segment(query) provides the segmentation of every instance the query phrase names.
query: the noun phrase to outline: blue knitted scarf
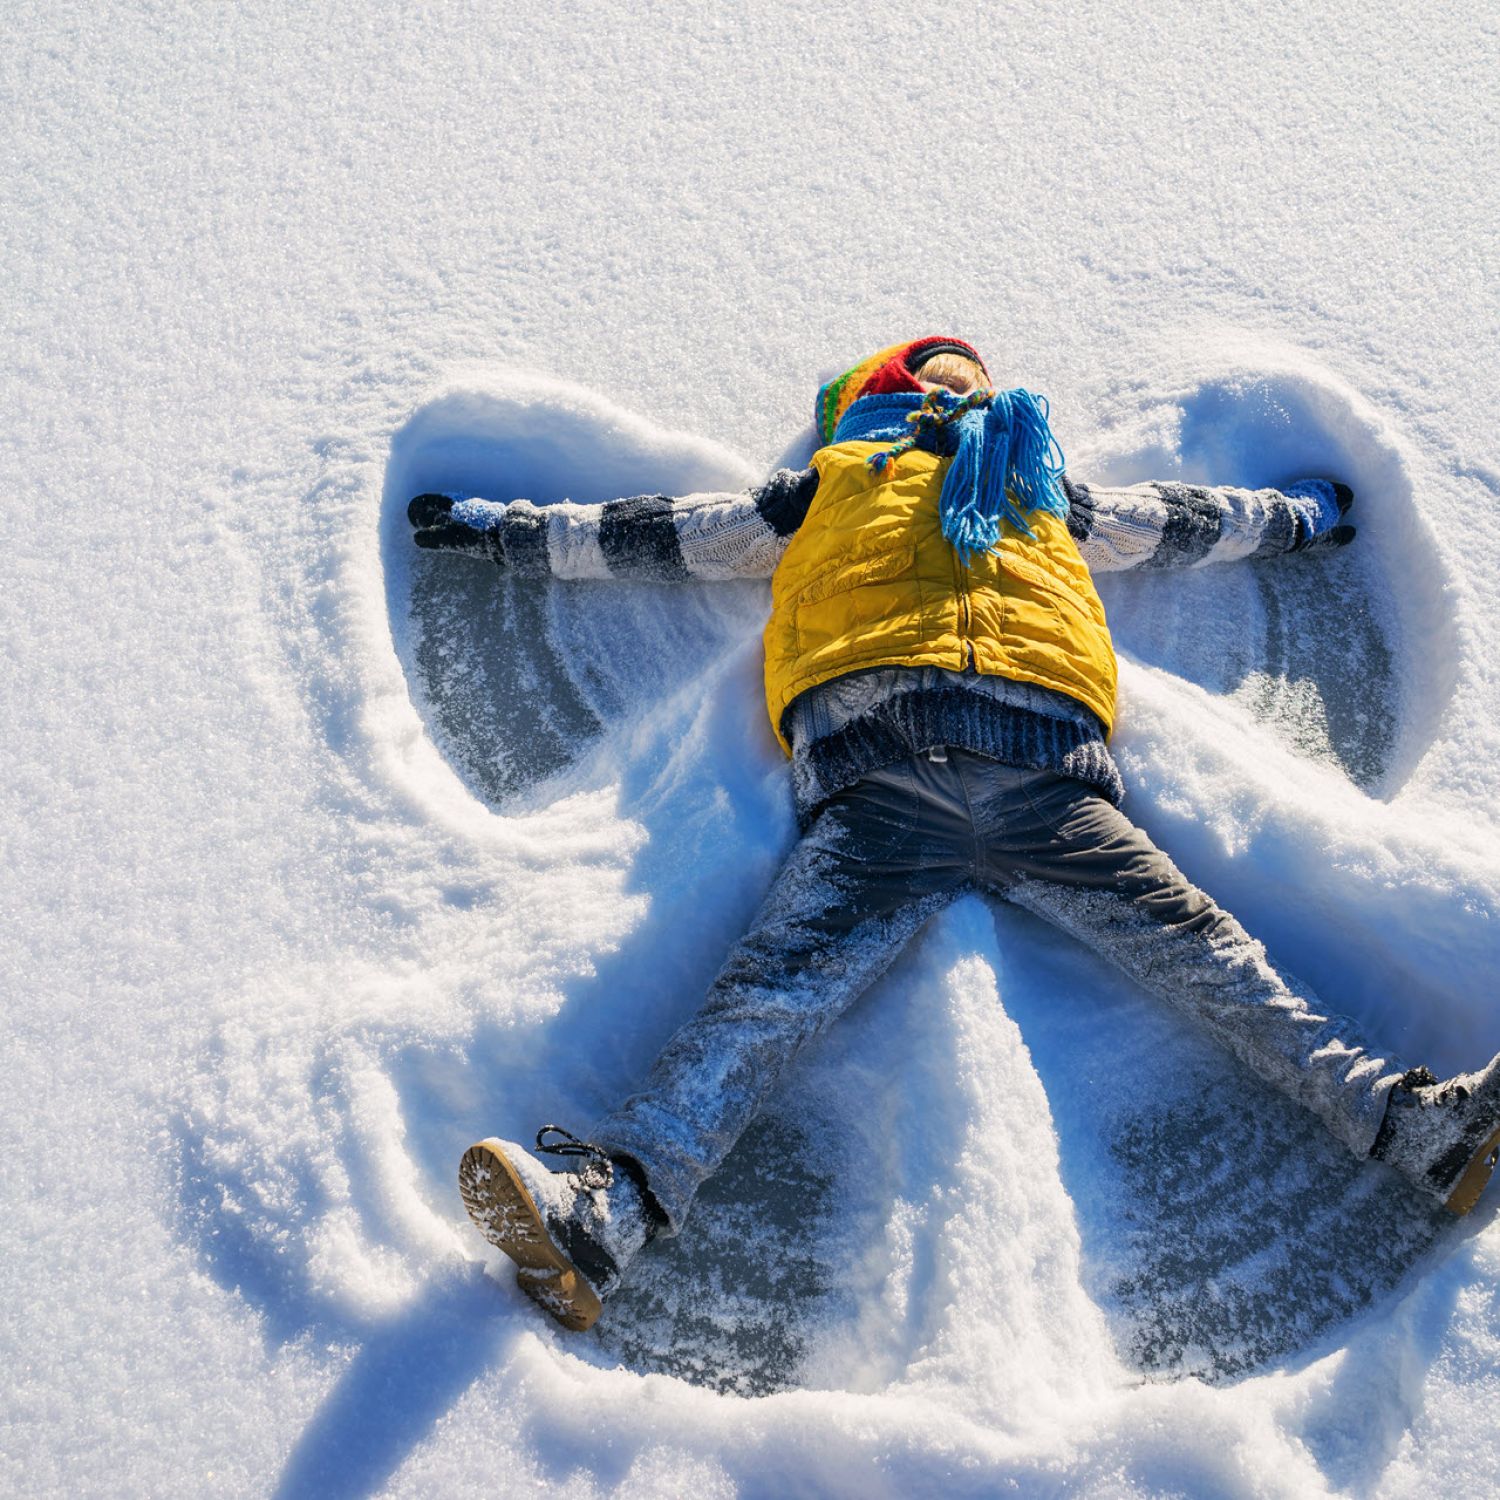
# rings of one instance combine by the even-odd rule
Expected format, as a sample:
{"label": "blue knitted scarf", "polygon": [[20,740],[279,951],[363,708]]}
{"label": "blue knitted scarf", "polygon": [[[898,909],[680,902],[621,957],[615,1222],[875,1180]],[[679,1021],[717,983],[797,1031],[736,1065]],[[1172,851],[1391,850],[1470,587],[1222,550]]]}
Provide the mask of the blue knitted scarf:
{"label": "blue knitted scarf", "polygon": [[973,555],[996,549],[1004,520],[1031,537],[1027,516],[1042,511],[1065,519],[1069,506],[1058,482],[1063,472],[1063,454],[1048,425],[1049,406],[1046,398],[1018,388],[1006,391],[975,391],[964,397],[943,389],[926,392],[864,395],[852,404],[835,429],[834,442],[896,440],[892,449],[871,455],[866,463],[878,473],[914,446],[953,459],[945,476],[939,502],[942,531],[968,565]]}

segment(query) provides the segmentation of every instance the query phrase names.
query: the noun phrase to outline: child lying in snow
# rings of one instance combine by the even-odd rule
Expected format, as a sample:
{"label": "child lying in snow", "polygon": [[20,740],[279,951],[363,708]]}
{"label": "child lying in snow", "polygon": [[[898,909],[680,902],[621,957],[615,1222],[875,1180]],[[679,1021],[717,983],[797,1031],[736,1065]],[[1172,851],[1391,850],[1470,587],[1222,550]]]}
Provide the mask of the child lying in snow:
{"label": "child lying in snow", "polygon": [[1115,710],[1116,662],[1091,570],[1185,566],[1347,544],[1350,490],[1329,480],[1307,479],[1282,492],[1158,483],[1108,490],[1070,481],[1048,427],[1045,402],[1022,390],[994,391],[978,353],[956,340],[928,338],[885,349],[819,390],[816,412],[822,446],[805,472],[782,471],[746,495],[643,496],[590,507],[418,496],[409,507],[418,545],[488,558],[524,576],[672,580],[772,577],[772,614],[765,633],[765,680],[772,727],[790,759],[803,836],[696,1015],[667,1043],[642,1088],[580,1139],[551,1125],[538,1132],[536,1151],[571,1161],[557,1173],[515,1144],[492,1138],[470,1148],[459,1169],[462,1197],[482,1233],[517,1263],[520,1285],[568,1328],[585,1329],[653,1234],[678,1232],[699,1185],[717,1169],[795,1055],[872,983],[931,914],[967,887],[999,895],[1056,924],[1197,1019],[1252,1070],[1317,1115],[1354,1154],[1382,1159],[1457,1214],[1471,1209],[1488,1180],[1500,1142],[1500,1060],[1444,1083],[1374,1052],[1351,1020],[1330,1014],[1117,809],[1124,790],[1106,743]]}

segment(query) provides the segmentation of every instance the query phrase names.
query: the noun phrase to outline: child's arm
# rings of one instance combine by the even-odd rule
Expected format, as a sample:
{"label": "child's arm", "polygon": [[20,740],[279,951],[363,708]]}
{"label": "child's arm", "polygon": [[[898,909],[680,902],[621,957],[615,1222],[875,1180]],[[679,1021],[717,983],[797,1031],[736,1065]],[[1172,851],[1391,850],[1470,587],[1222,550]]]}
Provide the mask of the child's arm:
{"label": "child's arm", "polygon": [[1309,548],[1342,546],[1354,538],[1355,528],[1341,522],[1354,497],[1346,485],[1323,479],[1302,480],[1285,491],[1154,482],[1119,488],[1084,485],[1064,477],[1063,484],[1070,503],[1068,525],[1086,563],[1095,572],[1142,568],[1183,567],[1248,558],[1260,558]]}
{"label": "child's arm", "polygon": [[520,576],[568,579],[623,579],[649,581],[706,581],[770,577],[787,544],[803,520],[817,486],[817,472],[782,470],[758,487],[742,493],[705,493],[676,498],[653,494],[592,505],[565,502],[539,507],[524,499],[506,503],[429,494],[416,497],[407,508],[417,544],[428,549],[456,551],[495,562]]}

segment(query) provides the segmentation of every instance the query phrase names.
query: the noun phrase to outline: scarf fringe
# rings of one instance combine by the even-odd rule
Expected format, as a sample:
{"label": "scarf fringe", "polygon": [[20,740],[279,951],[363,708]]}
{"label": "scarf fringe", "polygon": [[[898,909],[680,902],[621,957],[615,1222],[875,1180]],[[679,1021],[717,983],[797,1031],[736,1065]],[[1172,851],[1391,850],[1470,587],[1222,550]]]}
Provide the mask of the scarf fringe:
{"label": "scarf fringe", "polygon": [[898,439],[890,449],[871,455],[866,463],[879,475],[911,447],[953,455],[939,499],[942,531],[968,566],[974,554],[997,549],[1005,521],[1032,537],[1027,517],[1041,510],[1065,518],[1068,504],[1059,484],[1065,459],[1049,425],[1048,399],[1019,388],[1006,391],[976,391],[964,397],[945,391],[934,391],[921,398],[908,393],[863,397],[852,405],[835,432],[834,441]]}

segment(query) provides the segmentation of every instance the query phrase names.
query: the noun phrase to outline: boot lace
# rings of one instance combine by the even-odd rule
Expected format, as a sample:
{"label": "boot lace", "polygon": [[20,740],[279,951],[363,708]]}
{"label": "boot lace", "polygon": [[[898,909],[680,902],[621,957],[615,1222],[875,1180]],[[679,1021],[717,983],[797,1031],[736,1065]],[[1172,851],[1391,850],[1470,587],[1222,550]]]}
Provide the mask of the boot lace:
{"label": "boot lace", "polygon": [[[554,1124],[544,1125],[536,1134],[536,1149],[539,1154],[580,1159],[581,1165],[570,1169],[584,1188],[589,1190],[606,1189],[613,1185],[614,1169],[612,1160],[602,1148],[593,1143],[584,1141],[565,1129]],[[559,1136],[560,1140],[549,1142],[544,1139],[550,1135]]]}

